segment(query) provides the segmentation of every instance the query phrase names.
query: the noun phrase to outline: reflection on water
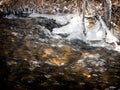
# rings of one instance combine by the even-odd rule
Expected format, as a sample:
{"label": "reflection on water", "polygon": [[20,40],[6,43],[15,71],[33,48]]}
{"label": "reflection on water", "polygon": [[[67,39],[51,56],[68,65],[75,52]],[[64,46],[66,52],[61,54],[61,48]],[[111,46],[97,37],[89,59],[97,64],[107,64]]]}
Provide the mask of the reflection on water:
{"label": "reflection on water", "polygon": [[[120,53],[110,50],[105,49],[107,48],[93,47],[89,46],[83,42],[78,40],[71,41],[71,42],[64,40],[60,40],[51,38],[49,32],[49,30],[45,27],[47,27],[46,22],[48,20],[44,20],[44,18],[35,19],[27,18],[26,19],[22,18],[23,19],[1,19],[0,22],[0,44],[0,59],[1,57],[0,66],[0,74],[1,88],[7,89],[8,88],[14,90],[74,90],[119,90],[120,88]],[[53,24],[52,27],[53,27],[55,23],[51,23],[54,21],[50,20],[48,22]],[[39,19],[40,20],[44,23],[43,24],[39,23]]]}

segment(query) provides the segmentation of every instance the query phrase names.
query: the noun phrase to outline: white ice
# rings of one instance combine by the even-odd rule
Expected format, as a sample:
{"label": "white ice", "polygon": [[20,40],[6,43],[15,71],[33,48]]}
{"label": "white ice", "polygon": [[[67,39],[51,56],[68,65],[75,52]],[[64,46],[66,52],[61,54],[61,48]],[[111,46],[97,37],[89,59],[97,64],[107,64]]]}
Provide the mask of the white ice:
{"label": "white ice", "polygon": [[[85,36],[84,36],[83,32],[82,19],[78,16],[76,16],[72,18],[69,22],[70,23],[62,27],[58,28],[54,28],[52,33],[55,34],[68,34],[69,36],[65,39],[71,40],[72,39],[76,39],[85,40]],[[86,22],[87,24],[87,21]]]}
{"label": "white ice", "polygon": [[86,40],[91,41],[98,41],[103,40],[104,37],[105,39],[105,30],[102,30],[101,25],[100,27],[100,22],[98,21],[94,24],[96,25],[92,28],[87,28],[87,33]]}
{"label": "white ice", "polygon": [[104,22],[101,18],[100,16],[99,19],[101,21],[96,21],[95,26],[92,28],[87,28],[88,23],[87,20],[84,22],[86,27],[86,37],[84,36],[83,31],[83,26],[82,22],[83,24],[81,17],[76,15],[77,16],[75,16],[68,22],[70,23],[62,27],[58,28],[54,28],[52,33],[55,34],[68,34],[68,37],[66,39],[70,40],[73,39],[79,39],[85,41],[85,40],[90,41],[103,41],[101,40],[105,39],[107,43],[112,43],[120,41],[108,30],[108,29]]}

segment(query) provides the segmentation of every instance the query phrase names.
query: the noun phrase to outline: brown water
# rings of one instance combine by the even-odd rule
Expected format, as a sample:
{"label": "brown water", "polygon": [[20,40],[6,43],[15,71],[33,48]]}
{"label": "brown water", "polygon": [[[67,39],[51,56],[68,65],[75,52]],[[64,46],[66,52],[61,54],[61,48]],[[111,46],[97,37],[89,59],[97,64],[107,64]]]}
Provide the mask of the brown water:
{"label": "brown water", "polygon": [[[107,48],[96,47],[92,47],[79,40],[75,40],[70,42],[63,39],[59,40],[57,39],[51,38],[47,30],[53,27],[51,26],[58,27],[60,26],[58,25],[51,20],[43,20],[45,19],[43,18],[28,18],[6,19],[4,18],[0,20],[0,65],[0,87],[7,90],[120,90],[120,53],[119,53],[115,51],[106,49]],[[48,22],[49,21],[49,23],[45,23]],[[43,24],[40,23],[43,22]]]}

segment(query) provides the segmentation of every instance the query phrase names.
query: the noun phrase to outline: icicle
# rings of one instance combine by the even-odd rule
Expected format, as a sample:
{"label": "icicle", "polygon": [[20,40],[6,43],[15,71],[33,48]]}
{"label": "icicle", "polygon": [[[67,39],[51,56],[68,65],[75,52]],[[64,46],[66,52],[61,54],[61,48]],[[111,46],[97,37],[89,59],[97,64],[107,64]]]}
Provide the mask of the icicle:
{"label": "icicle", "polygon": [[7,9],[5,8],[3,8],[4,13],[7,14]]}
{"label": "icicle", "polygon": [[21,7],[19,8],[20,12],[23,12],[23,8]]}
{"label": "icicle", "polygon": [[25,8],[23,8],[23,12],[25,12]]}
{"label": "icicle", "polygon": [[28,8],[26,6],[25,11],[26,12],[28,12]]}
{"label": "icicle", "polygon": [[34,12],[33,8],[31,8],[30,11],[32,14]]}
{"label": "icicle", "polygon": [[18,8],[16,11],[17,16],[20,12],[20,10]]}
{"label": "icicle", "polygon": [[15,10],[12,10],[13,15],[15,15]]}
{"label": "icicle", "polygon": [[32,13],[30,11],[30,8],[28,8],[28,13]]}

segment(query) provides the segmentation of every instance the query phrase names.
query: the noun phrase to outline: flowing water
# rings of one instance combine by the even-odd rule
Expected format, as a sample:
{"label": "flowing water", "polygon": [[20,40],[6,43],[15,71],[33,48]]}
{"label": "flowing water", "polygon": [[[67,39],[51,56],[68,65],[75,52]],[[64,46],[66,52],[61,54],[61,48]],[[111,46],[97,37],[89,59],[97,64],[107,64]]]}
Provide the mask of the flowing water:
{"label": "flowing water", "polygon": [[[104,47],[95,46],[95,44],[91,46],[80,40],[76,39],[70,41],[65,39],[60,38],[56,38],[60,36],[56,36],[54,39],[52,32],[53,28],[57,28],[63,26],[63,25],[56,23],[55,20],[41,17],[31,18],[30,17],[24,18],[16,17],[18,18],[1,18],[0,23],[0,79],[0,87],[4,90],[60,90],[120,90],[120,53],[114,50],[113,51],[114,46],[108,44]],[[66,37],[65,35],[61,35],[62,37]],[[99,43],[102,44],[104,43]]]}

